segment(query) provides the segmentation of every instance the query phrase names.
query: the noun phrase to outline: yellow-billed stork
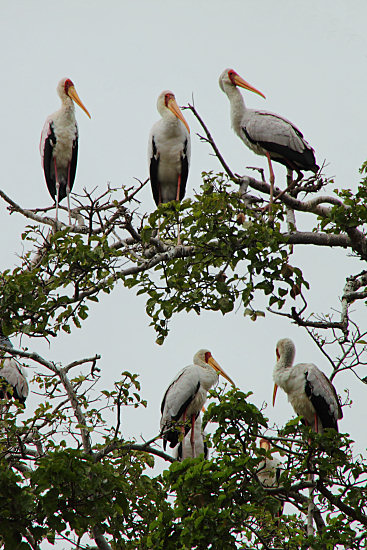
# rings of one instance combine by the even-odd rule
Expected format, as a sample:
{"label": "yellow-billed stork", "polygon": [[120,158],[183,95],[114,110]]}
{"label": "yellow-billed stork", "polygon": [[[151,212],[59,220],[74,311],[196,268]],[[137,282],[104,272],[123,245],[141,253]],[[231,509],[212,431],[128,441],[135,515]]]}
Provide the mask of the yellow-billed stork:
{"label": "yellow-billed stork", "polygon": [[189,168],[191,147],[190,142],[190,129],[176,101],[174,94],[168,90],[164,90],[159,96],[157,102],[157,109],[162,118],[153,125],[150,133],[148,145],[148,157],[151,186],[154,200],[157,205],[175,200],[183,200],[185,193]]}
{"label": "yellow-billed stork", "polygon": [[[257,474],[259,480],[264,487],[275,487],[279,484],[279,480],[281,472],[281,466],[282,464],[280,460],[272,455],[272,459],[266,458],[260,462],[259,467]],[[269,441],[264,438],[260,438],[260,448],[264,449],[267,453],[271,452],[271,445]]]}
{"label": "yellow-billed stork", "polygon": [[[191,429],[190,441],[192,450],[192,456],[196,457],[195,446],[195,421],[199,414],[207,398],[207,392],[213,385],[217,383],[220,374],[234,386],[235,384],[231,379],[223,370],[215,360],[209,350],[203,349],[197,352],[193,359],[193,364],[186,367],[178,373],[167,389],[164,395],[161,406],[161,417],[160,426],[163,439],[163,445],[165,450],[168,441],[171,448],[175,447],[179,442],[179,432],[177,428],[177,423],[182,423],[182,431],[184,436]],[[190,425],[186,425],[186,419],[190,419]]]}
{"label": "yellow-billed stork", "polygon": [[70,212],[70,202],[69,195],[73,186],[76,172],[78,148],[78,128],[75,116],[75,111],[74,102],[82,108],[90,119],[91,118],[89,113],[78,96],[73,82],[69,78],[64,78],[58,83],[57,91],[62,103],[61,108],[47,118],[41,134],[40,149],[42,164],[48,189],[51,196],[55,201],[56,205],[56,221],[58,218],[58,208],[59,202],[67,196],[69,219],[69,224],[71,223]]}
{"label": "yellow-billed stork", "polygon": [[274,406],[278,385],[288,394],[288,399],[297,415],[302,416],[305,424],[314,427],[315,431],[321,433],[326,428],[333,428],[338,431],[337,421],[343,417],[341,406],[335,388],[327,377],[316,365],[309,363],[301,363],[293,366],[295,354],[295,346],[292,340],[287,337],[278,341],[276,348],[277,361],[273,373],[274,386],[273,401]]}
{"label": "yellow-billed stork", "polygon": [[308,144],[300,130],[290,121],[274,113],[262,110],[248,109],[237,86],[253,92],[265,98],[265,95],[247,82],[232,69],[226,68],[219,77],[219,85],[221,89],[227,96],[230,102],[232,127],[235,132],[246,145],[257,154],[267,157],[270,175],[271,193],[272,198],[275,177],[272,166],[272,160],[284,165],[289,169],[297,171],[299,177],[303,177],[301,171],[311,171],[317,174],[319,167],[316,162],[313,148]]}
{"label": "yellow-billed stork", "polygon": [[[29,387],[26,378],[26,373],[24,369],[14,357],[5,355],[7,353],[0,349],[0,398],[9,400],[13,398],[23,405],[24,405],[29,393]],[[0,335],[0,345],[9,348],[13,347],[9,339],[1,334]]]}

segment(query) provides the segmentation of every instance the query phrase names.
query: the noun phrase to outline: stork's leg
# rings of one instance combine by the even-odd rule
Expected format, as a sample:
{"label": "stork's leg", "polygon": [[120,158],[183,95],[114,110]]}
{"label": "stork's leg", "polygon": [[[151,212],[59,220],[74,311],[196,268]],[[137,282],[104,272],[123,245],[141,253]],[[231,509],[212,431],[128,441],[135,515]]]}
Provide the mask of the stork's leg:
{"label": "stork's leg", "polygon": [[56,221],[58,221],[58,212],[59,196],[60,182],[59,184],[57,172],[56,160],[54,157],[54,169],[55,173],[56,191]]}
{"label": "stork's leg", "polygon": [[[159,207],[162,202],[161,191],[161,187],[159,181],[158,183],[158,205]],[[158,221],[158,228],[157,239],[161,238],[160,237],[160,218]]]}
{"label": "stork's leg", "polygon": [[185,430],[186,414],[186,409],[183,414],[182,421],[182,425],[181,429],[183,434],[183,438],[185,438]]}
{"label": "stork's leg", "polygon": [[[296,229],[296,225],[295,214],[294,209],[290,208],[291,207],[286,206],[286,216],[288,231],[290,233],[294,232]],[[292,196],[292,189],[294,185],[293,178],[293,170],[290,168],[288,168],[287,173],[287,188]],[[289,253],[292,254],[293,252],[293,245],[289,245]]]}
{"label": "stork's leg", "polygon": [[[181,174],[179,174],[178,177],[178,181],[176,197],[176,201],[178,201],[180,200],[180,196],[181,178]],[[178,235],[177,244],[178,246],[182,244],[181,242],[180,235],[180,225],[178,221]]]}
{"label": "stork's leg", "polygon": [[316,411],[314,415],[314,420],[315,432],[317,433],[319,432],[318,427],[318,417]]}
{"label": "stork's leg", "polygon": [[69,221],[69,225],[71,225],[71,220],[70,201],[70,197],[69,197],[71,189],[70,182],[70,168],[71,164],[69,162],[68,167],[68,179],[66,188],[67,200],[68,211]]}
{"label": "stork's leg", "polygon": [[195,441],[194,437],[195,437],[194,431],[195,421],[195,415],[192,415],[191,422],[191,431],[190,440],[192,452],[192,457],[194,458],[196,457],[195,450]]}
{"label": "stork's leg", "polygon": [[273,202],[274,188],[275,178],[272,166],[270,155],[267,151],[266,154],[268,161],[270,177],[270,188],[269,209],[269,218],[272,219],[272,208]]}

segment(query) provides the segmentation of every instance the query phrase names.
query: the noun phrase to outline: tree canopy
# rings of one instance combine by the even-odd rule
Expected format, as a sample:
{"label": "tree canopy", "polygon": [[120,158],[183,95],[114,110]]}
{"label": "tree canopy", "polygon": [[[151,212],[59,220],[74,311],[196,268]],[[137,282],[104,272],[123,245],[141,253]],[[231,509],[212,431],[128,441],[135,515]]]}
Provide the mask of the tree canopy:
{"label": "tree canopy", "polygon": [[[125,407],[144,407],[138,373],[123,372],[112,387],[105,387],[98,365],[100,356],[84,357],[62,366],[56,357],[51,361],[27,349],[6,350],[8,354],[38,366],[30,387],[41,399],[33,414],[21,416],[22,407],[2,401],[0,428],[0,543],[6,550],[41,549],[43,541],[62,539],[77,548],[121,549],[292,548],[366,548],[367,511],[365,458],[354,453],[350,436],[330,430],[317,435],[295,418],[274,430],[266,416],[266,410],[259,410],[240,389],[212,391],[213,401],[203,417],[215,430],[209,437],[211,459],[195,458],[177,462],[157,445],[160,434],[143,444],[124,438],[123,413]],[[220,173],[203,172],[201,190],[192,198],[160,205],[153,213],[140,212],[137,198],[146,181],[120,189],[106,188],[101,194],[85,192],[73,210],[74,224],[57,223],[48,209],[27,210],[0,190],[11,214],[17,212],[28,220],[22,235],[25,250],[17,267],[1,272],[0,316],[3,335],[21,335],[52,339],[61,331],[74,335],[89,315],[90,302],[98,302],[102,293],[112,293],[120,283],[143,297],[158,344],[165,344],[171,318],[179,312],[210,310],[224,315],[237,308],[254,321],[265,314],[257,305],[257,296],[266,296],[267,312],[287,318],[308,332],[332,366],[332,380],[342,371],[366,384],[366,330],[355,321],[354,314],[366,305],[367,291],[366,191],[367,163],[361,167],[361,182],[356,192],[346,189],[324,191],[334,183],[320,174],[297,181],[289,174],[282,188],[276,187],[270,214],[268,206],[270,187],[263,172],[242,176],[233,173],[194,106],[188,106],[202,126],[202,144],[212,148],[220,164]],[[311,311],[308,304],[314,282],[303,277],[302,266],[294,263],[291,249],[300,245],[342,249],[347,264],[350,255],[361,260],[361,269],[340,283],[340,292],[331,311]],[[278,485],[264,488],[258,476],[262,462],[271,455],[259,447],[258,438],[265,435],[284,462]],[[168,464],[161,475],[147,476],[147,467],[162,459]],[[307,224],[307,231],[297,230],[297,215]],[[176,245],[177,222],[181,228],[182,245]],[[285,504],[281,518],[276,512]],[[116,420],[111,425],[111,410]]]}

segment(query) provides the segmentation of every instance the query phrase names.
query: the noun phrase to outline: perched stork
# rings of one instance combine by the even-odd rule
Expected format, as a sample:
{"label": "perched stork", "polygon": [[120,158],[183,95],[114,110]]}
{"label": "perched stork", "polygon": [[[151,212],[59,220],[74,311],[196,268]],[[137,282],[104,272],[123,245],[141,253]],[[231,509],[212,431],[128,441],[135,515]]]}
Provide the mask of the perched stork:
{"label": "perched stork", "polygon": [[[264,487],[275,487],[279,485],[279,480],[281,472],[281,468],[282,462],[277,458],[272,455],[272,459],[266,458],[259,464],[259,469],[257,473],[258,478],[261,483]],[[262,438],[260,441],[260,448],[264,449],[267,453],[271,451],[271,446],[270,442],[266,439]]]}
{"label": "perched stork", "polygon": [[[202,429],[202,421],[200,413],[195,421],[194,428],[194,444],[195,452],[197,456],[203,454],[205,459],[208,459],[209,453],[207,445],[205,439],[205,433]],[[182,461],[186,458],[193,457],[193,452],[190,439],[192,434],[189,431],[182,441],[175,447],[174,452],[174,456],[178,461]]]}
{"label": "perched stork", "polygon": [[[157,205],[175,200],[183,200],[185,193],[189,167],[191,150],[190,137],[190,129],[176,101],[174,94],[170,90],[165,90],[159,96],[157,102],[157,108],[162,118],[153,125],[150,133],[148,145],[148,157],[151,186],[154,200]],[[178,244],[181,239],[178,235]]]}
{"label": "perched stork", "polygon": [[[210,351],[203,349],[196,353],[193,359],[193,364],[186,367],[179,372],[167,389],[163,398],[161,406],[161,419],[160,426],[163,439],[163,445],[165,450],[168,440],[171,448],[175,447],[179,442],[179,434],[176,424],[181,421],[183,435],[186,435],[191,427],[191,433],[190,440],[192,452],[192,456],[196,457],[195,444],[195,421],[199,414],[207,398],[207,393],[210,388],[218,382],[219,374],[226,378],[234,387],[234,383],[213,358]],[[186,418],[190,419],[190,425],[186,425]]]}
{"label": "perched stork", "polygon": [[302,416],[306,425],[314,426],[315,431],[321,433],[326,428],[333,428],[338,431],[337,421],[343,417],[340,403],[335,388],[327,377],[316,365],[309,363],[301,363],[293,366],[295,354],[295,346],[292,340],[286,338],[278,341],[276,349],[277,362],[274,369],[273,375],[274,383],[273,404],[274,406],[276,395],[278,385],[287,393],[288,399],[297,415]]}
{"label": "perched stork", "polygon": [[78,127],[76,122],[74,102],[81,107],[90,119],[90,114],[81,101],[75,89],[73,82],[69,78],[64,78],[58,83],[57,91],[62,103],[61,108],[47,118],[42,131],[40,143],[40,152],[46,181],[49,192],[56,204],[56,221],[58,218],[58,208],[59,202],[67,196],[69,219],[69,224],[71,223],[70,212],[70,201],[69,196],[73,186],[76,172],[78,148]]}
{"label": "perched stork", "polygon": [[314,151],[304,138],[300,130],[290,121],[276,114],[267,111],[247,109],[241,93],[236,87],[239,86],[255,93],[265,98],[264,94],[249,84],[232,69],[225,69],[219,77],[219,86],[229,99],[231,108],[231,121],[233,130],[248,147],[257,154],[267,157],[269,167],[271,188],[270,195],[272,201],[272,198],[275,178],[272,166],[272,160],[284,165],[289,169],[297,171],[299,177],[302,177],[301,170],[317,173],[319,169],[315,159]]}
{"label": "perched stork", "polygon": [[[13,398],[19,401],[23,405],[24,405],[29,392],[28,384],[26,378],[26,373],[24,369],[13,356],[6,356],[4,351],[0,349],[0,398],[9,400]],[[1,334],[0,335],[0,345],[9,348],[13,347],[9,339]]]}

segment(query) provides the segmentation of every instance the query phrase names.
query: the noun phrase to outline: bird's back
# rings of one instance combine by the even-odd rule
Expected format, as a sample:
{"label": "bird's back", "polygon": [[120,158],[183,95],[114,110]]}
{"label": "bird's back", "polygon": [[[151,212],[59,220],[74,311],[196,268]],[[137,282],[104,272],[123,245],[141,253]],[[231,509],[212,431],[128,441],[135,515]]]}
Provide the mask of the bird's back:
{"label": "bird's back", "polygon": [[6,393],[6,385],[9,385],[13,387],[13,397],[19,401],[24,404],[29,392],[28,384],[26,379],[26,375],[22,367],[17,362],[14,358],[5,357],[5,358],[0,359],[0,378],[4,380],[6,384],[1,384],[2,388],[1,393]]}

